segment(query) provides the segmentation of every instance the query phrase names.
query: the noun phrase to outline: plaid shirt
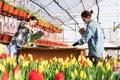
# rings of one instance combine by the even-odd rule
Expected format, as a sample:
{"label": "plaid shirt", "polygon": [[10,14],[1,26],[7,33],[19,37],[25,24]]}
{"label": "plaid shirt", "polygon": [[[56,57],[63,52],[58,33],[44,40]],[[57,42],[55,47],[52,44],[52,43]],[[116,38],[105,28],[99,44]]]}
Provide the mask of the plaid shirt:
{"label": "plaid shirt", "polygon": [[28,23],[24,21],[23,21],[21,22],[20,23],[18,27],[17,31],[14,35],[10,43],[10,45],[15,45],[15,44],[20,47],[21,47],[27,42],[29,37],[31,33],[24,25]]}

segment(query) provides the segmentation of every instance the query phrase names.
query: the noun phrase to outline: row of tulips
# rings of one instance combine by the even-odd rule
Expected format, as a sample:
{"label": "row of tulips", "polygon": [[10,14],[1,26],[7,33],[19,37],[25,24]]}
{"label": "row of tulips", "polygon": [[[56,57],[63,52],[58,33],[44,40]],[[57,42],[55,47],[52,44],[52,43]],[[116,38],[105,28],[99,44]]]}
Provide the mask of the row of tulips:
{"label": "row of tulips", "polygon": [[107,62],[109,61],[107,60],[106,59],[104,63],[100,62],[96,65],[98,66],[93,66],[92,62],[87,58],[87,60],[85,57],[81,56],[77,57],[79,58],[77,59],[71,55],[71,56],[69,59],[67,56],[66,60],[64,60],[61,58],[56,58],[56,57],[48,61],[41,58],[41,59],[34,61],[32,55],[30,54],[26,55],[28,56],[24,55],[25,56],[20,55],[18,60],[19,64],[17,65],[14,58],[7,57],[6,59],[2,59],[0,62],[0,80],[119,80],[120,78],[120,72],[116,73],[112,72],[112,68],[111,67],[116,63],[116,59],[114,58],[113,58],[111,63]]}

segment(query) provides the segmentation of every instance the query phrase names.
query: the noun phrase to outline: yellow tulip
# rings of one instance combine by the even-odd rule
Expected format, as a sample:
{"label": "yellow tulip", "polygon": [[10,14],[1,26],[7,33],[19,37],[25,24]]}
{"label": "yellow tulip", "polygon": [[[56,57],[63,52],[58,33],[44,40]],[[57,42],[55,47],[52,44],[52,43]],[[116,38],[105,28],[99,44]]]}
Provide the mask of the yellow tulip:
{"label": "yellow tulip", "polygon": [[66,63],[69,61],[69,57],[68,56],[65,60],[65,64]]}
{"label": "yellow tulip", "polygon": [[61,69],[64,70],[65,68],[63,65]]}
{"label": "yellow tulip", "polygon": [[60,63],[63,63],[63,58],[58,58],[58,62]]}
{"label": "yellow tulip", "polygon": [[78,62],[82,61],[81,60],[81,56],[78,56]]}
{"label": "yellow tulip", "polygon": [[17,65],[16,62],[13,62],[13,67],[15,67]]}
{"label": "yellow tulip", "polygon": [[22,67],[25,67],[25,62],[23,60]]}
{"label": "yellow tulip", "polygon": [[32,56],[30,55],[32,54],[28,54],[28,57]]}
{"label": "yellow tulip", "polygon": [[115,58],[116,57],[112,58],[112,63],[114,66],[117,62],[117,59]]}
{"label": "yellow tulip", "polygon": [[48,65],[48,60],[46,60],[44,65]]}
{"label": "yellow tulip", "polygon": [[38,63],[38,59],[37,58],[36,63]]}
{"label": "yellow tulip", "polygon": [[64,68],[66,68],[70,65],[67,63],[65,65],[64,63]]}
{"label": "yellow tulip", "polygon": [[74,78],[74,74],[71,70],[70,75],[73,79]]}
{"label": "yellow tulip", "polygon": [[42,73],[44,69],[42,65],[39,65],[38,67],[38,71]]}
{"label": "yellow tulip", "polygon": [[8,56],[6,59],[6,63],[8,64],[12,61],[11,60]]}
{"label": "yellow tulip", "polygon": [[100,67],[104,66],[103,65],[103,63],[102,62],[98,62],[97,66]]}
{"label": "yellow tulip", "polygon": [[86,73],[84,72],[83,80],[84,79],[86,79]]}
{"label": "yellow tulip", "polygon": [[93,65],[93,64],[91,60],[90,61],[88,57],[86,61],[89,67],[92,67]]}
{"label": "yellow tulip", "polygon": [[55,56],[53,59],[54,62],[57,62],[57,58]]}
{"label": "yellow tulip", "polygon": [[55,71],[55,75],[56,74],[59,72],[57,68]]}
{"label": "yellow tulip", "polygon": [[1,66],[1,71],[4,72],[5,71],[5,67],[3,66]]}
{"label": "yellow tulip", "polygon": [[0,64],[0,72],[2,69],[2,64]]}
{"label": "yellow tulip", "polygon": [[24,60],[24,58],[21,54],[18,59],[18,61],[19,63]]}
{"label": "yellow tulip", "polygon": [[78,73],[77,69],[74,69],[74,72],[77,77]]}
{"label": "yellow tulip", "polygon": [[81,69],[80,74],[80,78],[83,78],[84,77],[84,73]]}
{"label": "yellow tulip", "polygon": [[106,67],[107,71],[111,69],[110,63],[106,63]]}
{"label": "yellow tulip", "polygon": [[7,61],[3,60],[3,65],[6,66],[6,62]]}
{"label": "yellow tulip", "polygon": [[32,60],[33,62],[33,56],[32,55],[29,57],[31,62]]}
{"label": "yellow tulip", "polygon": [[53,64],[53,62],[50,58],[50,64]]}

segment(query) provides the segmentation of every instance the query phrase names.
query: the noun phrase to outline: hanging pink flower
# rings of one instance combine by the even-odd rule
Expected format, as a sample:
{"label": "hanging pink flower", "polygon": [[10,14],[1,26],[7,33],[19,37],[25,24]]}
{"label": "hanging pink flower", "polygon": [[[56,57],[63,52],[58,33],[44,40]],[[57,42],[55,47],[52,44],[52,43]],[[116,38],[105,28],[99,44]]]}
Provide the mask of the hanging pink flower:
{"label": "hanging pink flower", "polygon": [[43,74],[38,72],[35,70],[31,70],[28,75],[28,80],[43,80]]}
{"label": "hanging pink flower", "polygon": [[4,73],[3,72],[2,80],[9,80],[9,78],[8,71],[6,69]]}
{"label": "hanging pink flower", "polygon": [[64,74],[62,72],[58,72],[55,76],[55,80],[64,80]]}

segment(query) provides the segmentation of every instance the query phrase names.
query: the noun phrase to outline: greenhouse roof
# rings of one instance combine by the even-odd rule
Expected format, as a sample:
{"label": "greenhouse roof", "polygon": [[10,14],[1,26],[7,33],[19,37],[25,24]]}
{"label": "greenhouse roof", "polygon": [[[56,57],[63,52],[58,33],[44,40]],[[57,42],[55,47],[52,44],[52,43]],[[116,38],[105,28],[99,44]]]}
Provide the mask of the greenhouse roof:
{"label": "greenhouse roof", "polygon": [[[18,6],[22,7],[26,9],[28,9],[32,12],[30,13],[37,14],[39,17],[40,15],[40,18],[53,24],[58,26],[62,25],[66,25],[66,21],[67,22],[71,20],[74,22],[72,23],[78,24],[78,22],[79,21],[75,20],[75,17],[80,16],[80,14],[82,11],[92,7],[93,6],[97,3],[98,3],[103,0],[8,0],[9,2],[10,3],[11,3]],[[78,25],[77,25],[78,27],[80,26]]]}

